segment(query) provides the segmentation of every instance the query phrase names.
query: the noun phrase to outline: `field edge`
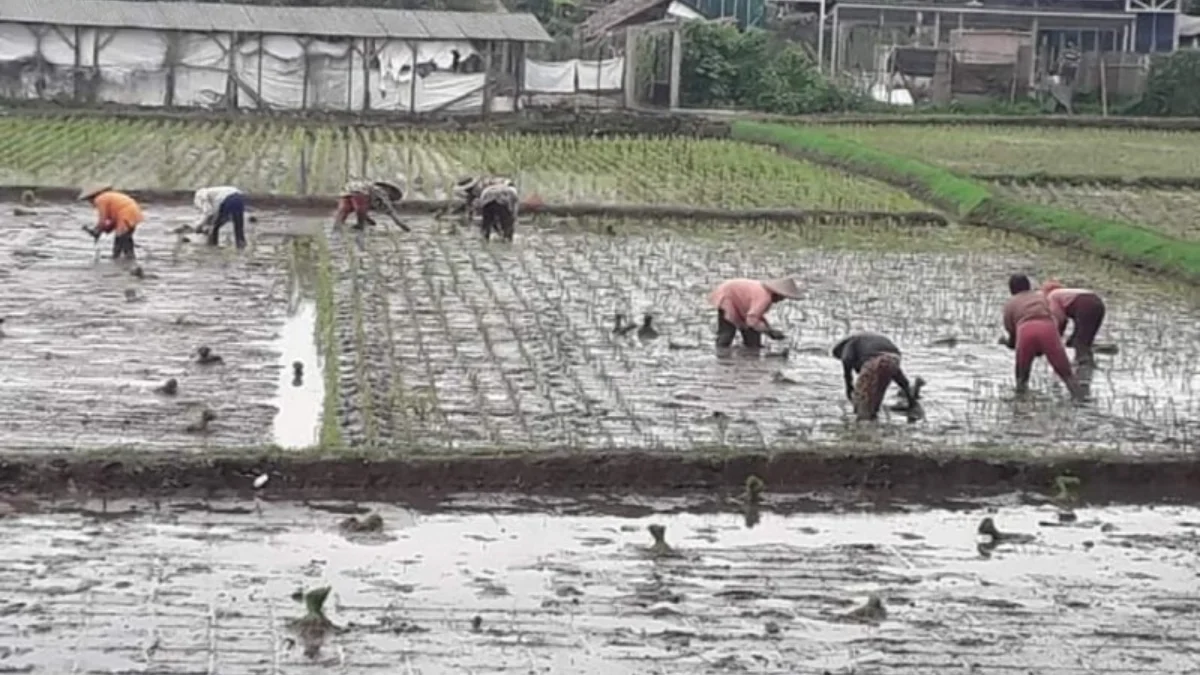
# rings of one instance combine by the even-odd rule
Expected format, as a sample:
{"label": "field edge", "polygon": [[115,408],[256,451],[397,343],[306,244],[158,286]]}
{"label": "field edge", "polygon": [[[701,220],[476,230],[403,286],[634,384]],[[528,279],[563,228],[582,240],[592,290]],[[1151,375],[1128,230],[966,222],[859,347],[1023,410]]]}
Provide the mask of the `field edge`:
{"label": "field edge", "polygon": [[734,122],[733,139],[771,145],[796,158],[833,167],[868,178],[882,181],[904,190],[914,197],[954,213],[968,223],[1027,235],[1051,243],[1078,248],[1098,256],[1134,267],[1162,273],[1193,284],[1200,284],[1200,244],[1177,239],[1130,223],[1094,218],[1077,212],[1031,204],[997,194],[981,182],[917,160],[898,156],[858,142],[821,131],[754,122]]}
{"label": "field edge", "polygon": [[1088,503],[1200,503],[1200,456],[1119,457],[1109,453],[1047,457],[1022,456],[1001,451],[975,453],[903,452],[843,448],[835,451],[791,451],[772,453],[719,452],[676,454],[634,452],[521,454],[481,456],[384,456],[369,453],[291,452],[256,450],[146,456],[94,453],[72,457],[57,455],[12,456],[0,461],[0,491],[11,494],[67,495],[99,497],[252,494],[256,478],[267,475],[267,490],[273,497],[378,499],[472,491],[571,494],[592,490],[651,494],[739,487],[752,475],[761,477],[773,492],[789,493],[851,490],[861,499],[901,499],[915,503],[940,503],[948,500],[1027,492],[1050,494],[1058,477],[1066,475],[1080,478],[1079,498]]}

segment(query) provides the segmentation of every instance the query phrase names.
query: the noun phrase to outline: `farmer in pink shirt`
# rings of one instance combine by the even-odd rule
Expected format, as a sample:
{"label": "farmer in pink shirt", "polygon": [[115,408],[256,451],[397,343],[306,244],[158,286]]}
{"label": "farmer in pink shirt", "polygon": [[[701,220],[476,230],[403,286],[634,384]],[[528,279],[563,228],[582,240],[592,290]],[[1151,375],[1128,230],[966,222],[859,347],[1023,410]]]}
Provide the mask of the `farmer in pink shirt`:
{"label": "farmer in pink shirt", "polygon": [[1067,321],[1071,320],[1074,324],[1073,332],[1066,342],[1066,347],[1075,349],[1076,362],[1081,365],[1094,363],[1093,349],[1096,336],[1105,316],[1106,308],[1100,296],[1091,290],[1076,288],[1064,288],[1059,281],[1052,279],[1042,285],[1041,290],[1048,300],[1054,314],[1060,336],[1065,332]]}
{"label": "farmer in pink shirt", "polygon": [[1018,394],[1027,391],[1033,361],[1039,356],[1045,356],[1055,372],[1076,398],[1082,397],[1083,391],[1072,370],[1071,365],[1058,333],[1055,316],[1046,297],[1039,291],[1032,290],[1030,281],[1025,275],[1018,274],[1010,276],[1009,285],[1011,296],[1002,309],[1006,335],[1001,342],[1011,349],[1015,349],[1015,374]]}
{"label": "farmer in pink shirt", "polygon": [[770,326],[765,319],[765,314],[776,303],[784,299],[800,299],[801,291],[792,278],[782,278],[765,281],[740,278],[723,282],[710,294],[710,302],[717,310],[717,332],[716,345],[723,348],[731,346],[736,334],[740,331],[745,348],[761,349],[763,333],[775,341],[785,337],[782,332]]}

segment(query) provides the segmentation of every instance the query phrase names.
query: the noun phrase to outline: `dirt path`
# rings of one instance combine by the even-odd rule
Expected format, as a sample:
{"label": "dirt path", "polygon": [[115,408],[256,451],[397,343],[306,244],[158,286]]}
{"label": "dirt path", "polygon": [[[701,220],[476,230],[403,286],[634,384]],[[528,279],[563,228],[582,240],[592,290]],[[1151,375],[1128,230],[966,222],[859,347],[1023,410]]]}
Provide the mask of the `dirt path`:
{"label": "dirt path", "polygon": [[[106,514],[35,503],[0,520],[7,560],[0,572],[0,667],[10,672],[286,673],[313,669],[341,673],[882,673],[1190,673],[1198,667],[1196,576],[1200,512],[1183,508],[1080,510],[1074,527],[1039,526],[1055,513],[1014,506],[997,512],[778,516],[768,513],[750,530],[740,514],[615,517],[534,513],[419,513],[371,503],[357,506],[357,518],[372,510],[383,517],[383,533],[346,535],[336,527],[349,506],[245,502],[197,504],[108,503]],[[303,613],[291,593],[327,584],[334,588],[327,615],[346,632],[329,635],[312,662],[286,624]],[[1001,529],[1035,534],[1035,542],[979,551],[974,529],[984,515],[993,515]],[[882,598],[888,614],[880,623],[851,623],[841,617],[873,593]],[[653,558],[646,549],[648,524],[661,523],[679,558]],[[559,503],[555,512],[575,512],[578,505]]]}

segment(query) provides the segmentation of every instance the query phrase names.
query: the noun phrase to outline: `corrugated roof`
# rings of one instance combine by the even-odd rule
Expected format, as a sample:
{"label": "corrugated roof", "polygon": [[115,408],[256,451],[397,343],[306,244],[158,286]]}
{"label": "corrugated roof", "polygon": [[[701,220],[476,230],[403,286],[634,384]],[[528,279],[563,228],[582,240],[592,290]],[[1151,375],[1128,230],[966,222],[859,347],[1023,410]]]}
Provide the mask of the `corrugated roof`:
{"label": "corrugated roof", "polygon": [[40,23],[57,25],[192,31],[256,32],[321,37],[389,38],[419,40],[502,40],[526,42],[548,42],[552,40],[534,15],[526,14],[399,10],[352,7],[331,7],[308,8],[170,1],[88,0],[0,0],[0,22]]}
{"label": "corrugated roof", "polygon": [[613,30],[622,23],[637,15],[661,5],[668,5],[672,0],[615,0],[587,17],[580,25],[578,29],[580,35],[586,39],[593,39]]}

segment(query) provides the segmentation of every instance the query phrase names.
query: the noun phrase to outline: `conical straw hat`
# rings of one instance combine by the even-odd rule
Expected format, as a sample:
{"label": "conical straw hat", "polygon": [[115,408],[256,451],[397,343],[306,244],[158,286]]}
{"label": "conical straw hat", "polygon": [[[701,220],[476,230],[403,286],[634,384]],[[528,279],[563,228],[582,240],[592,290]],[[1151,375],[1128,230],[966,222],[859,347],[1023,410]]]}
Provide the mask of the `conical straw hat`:
{"label": "conical straw hat", "polygon": [[789,299],[800,299],[802,296],[801,290],[795,281],[789,277],[783,277],[762,282],[764,287],[768,290],[773,293]]}
{"label": "conical straw hat", "polygon": [[101,193],[112,189],[112,185],[105,183],[90,183],[83,186],[79,194],[78,199],[80,201],[87,200]]}

